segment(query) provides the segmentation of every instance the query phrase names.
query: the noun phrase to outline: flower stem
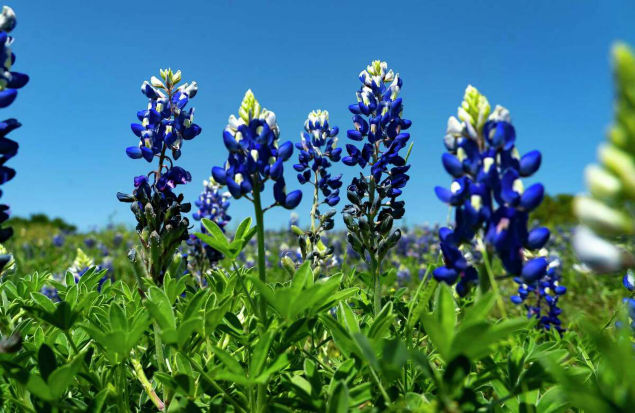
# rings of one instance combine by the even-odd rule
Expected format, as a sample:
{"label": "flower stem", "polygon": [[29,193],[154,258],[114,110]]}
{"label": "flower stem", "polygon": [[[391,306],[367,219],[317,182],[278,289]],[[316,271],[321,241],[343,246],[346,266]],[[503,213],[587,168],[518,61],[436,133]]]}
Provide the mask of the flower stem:
{"label": "flower stem", "polygon": [[319,192],[318,191],[318,182],[319,178],[318,176],[318,172],[316,171],[314,175],[315,176],[314,187],[313,205],[310,213],[311,225],[311,232],[315,231],[315,217],[317,213],[318,203]]}
{"label": "flower stem", "polygon": [[[261,203],[260,194],[260,186],[257,179],[254,179],[255,184],[253,189],[254,199],[253,201],[255,210],[257,229],[257,240],[258,262],[258,272],[260,281],[264,283],[266,282],[266,272],[265,251],[264,228],[264,215]],[[266,304],[263,298],[261,296],[260,303],[260,310],[262,319],[261,321],[264,325],[266,322]]]}
{"label": "flower stem", "polygon": [[[162,341],[159,334],[159,328],[156,322],[153,323],[155,346],[159,371],[164,372],[166,371],[166,368],[164,355]],[[167,390],[164,385],[163,394],[164,399],[167,399]]]}
{"label": "flower stem", "polygon": [[379,270],[379,263],[375,257],[371,256],[371,274],[373,278],[373,305],[374,315],[377,316],[381,309],[381,284]]}
{"label": "flower stem", "polygon": [[[264,238],[264,215],[261,203],[260,192],[260,187],[258,177],[254,178],[253,195],[253,201],[255,210],[257,229],[258,263],[259,278],[261,282],[266,283],[265,243]],[[262,412],[265,410],[266,398],[266,386],[263,384],[258,384],[257,392],[256,407],[256,412]],[[261,324],[263,331],[267,322],[266,309],[266,303],[264,297],[261,296],[259,300]]]}
{"label": "flower stem", "polygon": [[490,285],[496,296],[497,300],[497,304],[500,312],[503,318],[507,317],[504,304],[495,276],[494,276],[486,246],[482,242],[478,242],[481,244],[482,248],[483,259],[485,268],[488,275]]}
{"label": "flower stem", "polygon": [[159,411],[162,411],[166,408],[163,402],[156,393],[152,387],[152,385],[147,378],[139,361],[135,358],[131,358],[132,365],[138,379],[141,383],[142,387]]}

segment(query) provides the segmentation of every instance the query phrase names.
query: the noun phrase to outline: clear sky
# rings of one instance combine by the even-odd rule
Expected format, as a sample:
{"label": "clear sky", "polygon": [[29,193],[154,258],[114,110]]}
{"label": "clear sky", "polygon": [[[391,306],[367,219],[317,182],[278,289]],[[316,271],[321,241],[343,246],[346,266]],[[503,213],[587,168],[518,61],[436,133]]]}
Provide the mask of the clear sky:
{"label": "clear sky", "polygon": [[[15,70],[28,73],[32,79],[2,116],[18,118],[24,126],[9,136],[20,143],[20,152],[8,164],[18,171],[15,179],[3,186],[2,203],[9,203],[15,216],[40,212],[62,217],[84,229],[106,225],[109,215],[114,222],[134,222],[127,205],[116,202],[115,192],[132,190],[132,177],[149,171],[147,162],[126,158],[125,147],[138,143],[129,126],[147,103],[138,86],[162,67],[181,68],[185,80],[197,80],[200,92],[191,102],[196,108],[196,121],[204,131],[194,140],[185,143],[179,164],[192,172],[193,182],[183,188],[186,197],[193,202],[214,165],[221,165],[227,157],[221,135],[229,115],[236,112],[245,90],[251,88],[263,106],[277,113],[283,140],[297,141],[308,111],[319,108],[329,110],[332,124],[340,126],[341,144],[346,143],[345,131],[352,126],[347,106],[355,101],[359,73],[372,59],[383,59],[403,77],[404,116],[412,120],[411,180],[405,190],[407,224],[444,220],[446,209],[434,196],[433,186],[450,182],[440,163],[447,117],[453,115],[469,82],[487,95],[492,105],[501,104],[510,109],[517,132],[517,145],[522,153],[535,148],[543,151],[543,166],[536,176],[551,194],[583,190],[583,166],[595,159],[595,150],[612,118],[612,87],[609,56],[611,44],[619,39],[635,44],[635,1],[620,1],[361,1],[162,1],[15,0],[10,3],[19,17],[13,49],[17,56]],[[289,212],[279,208],[267,214],[268,228],[285,226]],[[248,200],[233,201],[230,212],[236,221],[252,212]],[[286,168],[287,186],[294,189],[300,187],[290,165]],[[308,186],[305,200],[298,210],[302,220],[308,210]],[[342,168],[348,182],[358,169]]]}

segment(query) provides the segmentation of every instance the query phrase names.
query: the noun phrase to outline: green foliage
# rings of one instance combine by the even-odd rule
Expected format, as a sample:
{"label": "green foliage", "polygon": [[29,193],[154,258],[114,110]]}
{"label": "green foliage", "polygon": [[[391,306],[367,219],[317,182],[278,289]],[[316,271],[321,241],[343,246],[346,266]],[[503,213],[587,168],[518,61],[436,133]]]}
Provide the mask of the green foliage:
{"label": "green foliage", "polygon": [[34,225],[46,226],[51,227],[60,231],[69,232],[74,232],[78,229],[75,225],[68,223],[61,218],[57,217],[51,219],[48,215],[41,213],[31,215],[27,218],[19,217],[12,217],[7,222],[8,226],[19,228]]}
{"label": "green foliage", "polygon": [[532,219],[548,227],[552,230],[558,227],[568,227],[577,224],[577,219],[573,213],[573,207],[572,207],[574,196],[569,194],[557,194],[555,195],[546,195],[538,208],[532,212]]}
{"label": "green foliage", "polygon": [[[422,280],[414,279],[399,286],[393,267],[383,275],[384,297],[380,311],[374,316],[372,295],[363,283],[369,272],[356,270],[350,262],[362,268],[361,261],[345,260],[339,268],[313,269],[308,265],[282,268],[271,262],[265,283],[240,257],[253,255],[251,220],[244,220],[234,234],[224,234],[207,221],[203,240],[226,254],[222,264],[203,273],[203,282],[183,274],[184,264],[180,256],[173,260],[160,287],[146,281],[140,290],[125,259],[126,249],[112,247],[116,278],[101,284],[105,271],[90,269],[76,281],[71,271],[55,279],[48,273],[24,272],[30,265],[18,248],[16,255],[17,270],[0,281],[0,358],[2,410],[11,411],[156,411],[163,408],[167,411],[378,411],[423,412],[444,411],[561,412],[573,409],[626,411],[633,402],[635,387],[632,377],[634,355],[628,330],[613,327],[613,312],[623,294],[618,280],[578,274],[571,270],[574,260],[568,247],[561,251],[568,291],[563,304],[565,315],[585,314],[594,321],[580,321],[569,315],[564,336],[537,331],[522,309],[507,305],[513,317],[501,319],[492,293],[468,299],[457,297],[451,289],[426,278],[439,262],[435,250],[421,259],[429,263]],[[85,247],[80,234],[59,248],[43,244],[41,261],[65,260],[66,269],[81,262],[99,262],[99,250]],[[279,256],[276,248],[294,235],[269,233],[267,242],[273,256]],[[45,285],[56,286],[61,302],[54,302],[40,292]],[[113,231],[92,235],[98,243],[110,244]],[[417,271],[415,259],[397,255],[401,265]],[[513,282],[500,282],[503,294],[512,294]],[[81,244],[86,256],[78,260],[76,250]],[[554,241],[566,246],[561,234],[556,231]]]}

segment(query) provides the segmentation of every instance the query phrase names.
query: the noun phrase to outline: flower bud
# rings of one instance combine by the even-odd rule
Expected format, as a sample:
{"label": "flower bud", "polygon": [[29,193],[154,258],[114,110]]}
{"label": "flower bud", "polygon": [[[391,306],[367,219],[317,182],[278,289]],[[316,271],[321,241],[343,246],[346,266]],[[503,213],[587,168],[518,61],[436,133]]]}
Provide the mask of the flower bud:
{"label": "flower bud", "polygon": [[628,215],[620,211],[614,209],[597,200],[582,196],[574,198],[573,208],[575,213],[583,223],[602,233],[620,233],[631,234],[635,233],[635,229],[632,218]]}
{"label": "flower bud", "polygon": [[621,181],[625,192],[630,198],[635,198],[635,162],[631,156],[625,152],[611,145],[605,145],[599,148],[598,157],[606,167],[617,175]]}
{"label": "flower bud", "polygon": [[622,185],[619,179],[599,166],[595,165],[589,165],[585,170],[585,176],[588,189],[593,196],[597,198],[608,198],[612,199],[618,196],[622,189]]}

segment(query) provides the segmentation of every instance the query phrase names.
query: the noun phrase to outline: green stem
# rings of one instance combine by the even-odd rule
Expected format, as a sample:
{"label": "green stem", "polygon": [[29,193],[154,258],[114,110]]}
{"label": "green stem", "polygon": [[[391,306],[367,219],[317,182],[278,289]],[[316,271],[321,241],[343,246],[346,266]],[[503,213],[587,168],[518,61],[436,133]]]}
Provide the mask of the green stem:
{"label": "green stem", "polygon": [[497,305],[501,314],[503,318],[507,318],[506,312],[502,296],[499,289],[498,284],[492,270],[491,265],[487,251],[487,247],[484,245],[482,245],[482,249],[483,259],[486,271],[488,275],[489,283],[497,298]]}
{"label": "green stem", "polygon": [[[258,264],[259,278],[261,282],[266,283],[265,243],[264,236],[264,214],[261,203],[260,194],[259,176],[252,180],[255,182],[253,189],[253,201],[255,210],[257,230]],[[266,403],[266,385],[262,384],[258,384],[256,402],[257,406],[256,411],[260,412],[264,411]],[[262,329],[264,330],[267,322],[266,307],[266,303],[264,297],[259,298],[261,322]]]}
{"label": "green stem", "polygon": [[372,376],[379,388],[383,398],[386,405],[387,406],[391,404],[391,400],[383,386],[377,374],[372,367],[368,366]]}
{"label": "green stem", "polygon": [[[166,366],[162,342],[159,332],[159,328],[156,322],[154,322],[153,325],[155,346],[157,358],[158,366],[160,372],[166,372]],[[167,403],[167,390],[164,385],[163,390],[163,396]]]}
{"label": "green stem", "polygon": [[373,303],[374,315],[377,316],[381,309],[381,284],[379,270],[379,264],[376,258],[371,256],[371,274],[373,278],[374,291],[373,296]]}
{"label": "green stem", "polygon": [[147,378],[139,361],[135,358],[131,358],[131,362],[136,375],[142,386],[144,390],[159,411],[162,411],[166,408],[163,402],[156,393],[152,387],[152,385]]}
{"label": "green stem", "polygon": [[69,331],[65,330],[64,329],[64,334],[69,342],[73,350],[75,355],[79,354],[79,351],[77,347],[72,339],[72,337]]}
{"label": "green stem", "polygon": [[[258,178],[253,180],[255,183],[253,189],[254,198],[253,201],[255,210],[257,229],[257,240],[258,262],[258,268],[259,278],[261,282],[266,283],[266,271],[264,229],[264,215],[261,203],[260,194],[260,187],[258,183]],[[261,321],[264,325],[266,322],[266,303],[261,296],[260,303]]]}

